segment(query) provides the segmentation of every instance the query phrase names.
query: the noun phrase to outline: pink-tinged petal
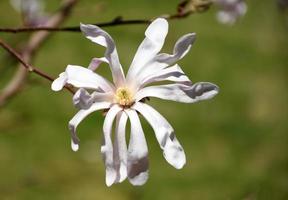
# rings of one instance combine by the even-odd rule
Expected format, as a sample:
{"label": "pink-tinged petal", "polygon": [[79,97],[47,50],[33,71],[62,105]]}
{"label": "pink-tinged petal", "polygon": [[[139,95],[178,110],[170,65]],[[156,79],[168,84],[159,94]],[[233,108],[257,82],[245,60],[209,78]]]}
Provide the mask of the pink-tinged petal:
{"label": "pink-tinged petal", "polygon": [[146,85],[148,84],[157,82],[162,81],[173,81],[173,82],[185,84],[190,85],[191,83],[190,79],[186,76],[182,70],[179,65],[175,64],[175,65],[164,69],[157,72],[149,76],[144,79],[139,87],[142,88]]}
{"label": "pink-tinged petal", "polygon": [[190,33],[185,35],[178,39],[174,47],[173,54],[169,54],[163,53],[157,55],[148,63],[147,63],[137,75],[137,81],[134,81],[136,86],[134,87],[138,88],[140,84],[141,86],[142,81],[157,73],[161,73],[161,71],[167,67],[174,65],[175,63],[181,59],[188,53],[192,46],[194,42],[196,37],[196,33]]}
{"label": "pink-tinged petal", "polygon": [[117,175],[115,182],[115,183],[119,183],[123,181],[127,178],[127,148],[125,131],[126,129],[126,125],[128,117],[126,113],[124,112],[120,112],[122,113],[118,113],[116,120],[116,126],[114,142],[114,152],[113,150],[114,156],[114,168],[116,169]]}
{"label": "pink-tinged petal", "polygon": [[109,63],[113,78],[114,83],[118,86],[120,86],[124,84],[125,83],[125,79],[122,67],[119,61],[119,59],[116,47],[114,42],[111,36],[106,32],[100,28],[96,26],[92,25],[88,25],[82,24],[80,26],[81,30],[86,37],[88,39],[95,43],[96,43],[102,46],[106,47],[105,56]]}
{"label": "pink-tinged petal", "polygon": [[127,113],[129,117],[131,124],[131,132],[129,144],[128,149],[128,162],[127,160],[128,168],[128,178],[131,184],[136,185],[143,185],[148,179],[148,169],[149,165],[148,158],[148,150],[146,141],[140,121],[138,116],[135,110],[126,110]]}
{"label": "pink-tinged petal", "polygon": [[77,127],[81,121],[85,118],[90,114],[98,110],[106,109],[110,107],[111,103],[107,102],[97,102],[90,106],[90,108],[81,110],[69,121],[69,125],[68,126],[71,133],[72,145],[72,149],[77,151],[79,147],[79,143],[80,141],[77,135],[76,131]]}
{"label": "pink-tinged petal", "polygon": [[62,90],[65,85],[67,82],[67,76],[66,72],[64,72],[60,74],[59,77],[54,80],[51,85],[51,89],[54,91],[58,91]]}
{"label": "pink-tinged petal", "polygon": [[138,101],[146,97],[154,97],[166,100],[170,100],[175,101],[186,103],[194,103],[203,100],[205,100],[213,98],[219,91],[219,87],[214,84],[206,82],[198,82],[200,83],[196,83],[191,86],[189,86],[181,84],[172,84],[146,87],[138,91],[138,92],[135,97],[137,102]]}
{"label": "pink-tinged petal", "polygon": [[103,132],[104,138],[103,143],[101,147],[101,151],[103,159],[106,169],[106,184],[107,186],[111,186],[116,180],[117,176],[117,174],[116,170],[114,166],[113,151],[113,146],[111,138],[113,123],[114,120],[116,116],[122,109],[122,108],[117,105],[113,105],[109,110],[106,115],[103,126]]}
{"label": "pink-tinged petal", "polygon": [[138,102],[132,107],[142,114],[154,130],[157,140],[163,150],[163,154],[168,163],[175,167],[175,168],[180,169],[183,167],[186,162],[186,157],[184,151],[182,147],[178,141],[174,133],[174,131],[172,127],[163,116],[150,106],[146,104],[139,102]]}
{"label": "pink-tinged petal", "polygon": [[173,53],[172,55],[163,53],[164,54],[159,54],[155,59],[156,61],[161,63],[165,63],[170,66],[174,64],[181,59],[188,53],[192,46],[195,41],[196,37],[196,33],[189,33],[179,38],[174,47]]}
{"label": "pink-tinged petal", "polygon": [[104,91],[111,91],[115,88],[114,87],[110,82],[101,76],[86,68],[80,66],[72,65],[68,65],[66,69],[67,80],[67,84],[68,83],[76,87],[81,88],[91,89],[98,90],[100,89]]}
{"label": "pink-tinged petal", "polygon": [[100,57],[102,58],[93,58],[90,63],[88,67],[88,69],[92,70],[93,71],[94,71],[98,68],[100,64],[104,62],[104,63],[108,63],[109,65],[109,61],[104,57]]}
{"label": "pink-tinged petal", "polygon": [[127,76],[128,81],[133,81],[133,80],[138,72],[142,71],[143,67],[154,58],[161,49],[164,43],[166,36],[168,32],[168,21],[163,18],[158,18],[151,23],[147,29],[145,33],[145,38],[141,44],[140,45],[137,51],[129,69]]}
{"label": "pink-tinged petal", "polygon": [[92,100],[92,96],[83,88],[79,88],[81,89],[77,90],[73,97],[73,103],[76,108],[81,109],[87,109],[92,105],[93,101]]}
{"label": "pink-tinged petal", "polygon": [[96,92],[96,91],[91,94],[90,94],[83,88],[81,88],[74,94],[73,99],[73,103],[76,108],[81,109],[88,109],[93,103],[98,102],[113,102],[113,92],[104,92],[106,93],[100,92]]}

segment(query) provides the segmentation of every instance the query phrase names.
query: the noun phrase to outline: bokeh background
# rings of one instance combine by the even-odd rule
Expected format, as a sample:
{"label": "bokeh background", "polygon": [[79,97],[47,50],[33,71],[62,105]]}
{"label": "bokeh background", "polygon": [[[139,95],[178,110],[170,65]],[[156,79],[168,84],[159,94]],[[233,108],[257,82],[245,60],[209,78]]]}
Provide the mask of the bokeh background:
{"label": "bokeh background", "polygon": [[[175,129],[176,133],[186,152],[187,164],[182,170],[177,170],[166,163],[152,130],[146,122],[142,120],[149,148],[150,170],[150,178],[143,187],[134,187],[127,182],[106,188],[104,176],[105,171],[100,152],[103,117],[101,113],[94,113],[81,123],[78,130],[81,140],[80,150],[75,154],[70,147],[70,137],[67,123],[77,111],[72,105],[70,93],[64,91],[57,93],[51,91],[49,82],[31,74],[27,84],[22,92],[5,106],[0,108],[0,199],[8,200],[21,199],[63,199],[148,200],[233,199],[251,200],[256,199],[288,199],[288,114],[287,110],[288,96],[287,90],[288,44],[288,33],[287,22],[277,8],[275,1],[248,0],[248,13],[240,22],[233,26],[226,26],[218,23],[215,18],[217,9],[213,7],[207,12],[194,15],[182,20],[171,21],[169,32],[163,52],[171,52],[177,39],[185,33],[197,32],[197,40],[189,54],[179,63],[192,81],[208,81],[219,84],[221,92],[212,100],[194,104],[183,104],[153,99],[149,103],[165,116]],[[152,0],[123,1],[111,0],[81,0],[65,25],[77,25],[81,22],[90,23],[108,21],[120,15],[128,19],[149,18],[166,13],[174,13],[178,1]],[[54,33],[37,54],[34,64],[55,77],[64,70],[67,64],[88,65],[92,57],[101,57],[105,49],[90,42],[79,33],[60,33]],[[146,25],[131,25],[127,26],[105,28],[113,37],[116,42],[121,61],[126,71],[138,46],[143,38]],[[0,27],[12,27],[21,25],[21,18],[10,5],[8,0],[0,0]],[[4,50],[0,50],[0,88],[3,88],[15,70],[15,64],[9,58]],[[24,42],[30,34],[10,34],[0,33],[0,37],[14,45]],[[53,11],[58,7],[60,0],[48,0],[46,4],[46,11]],[[101,67],[99,73],[110,77],[109,67]]]}

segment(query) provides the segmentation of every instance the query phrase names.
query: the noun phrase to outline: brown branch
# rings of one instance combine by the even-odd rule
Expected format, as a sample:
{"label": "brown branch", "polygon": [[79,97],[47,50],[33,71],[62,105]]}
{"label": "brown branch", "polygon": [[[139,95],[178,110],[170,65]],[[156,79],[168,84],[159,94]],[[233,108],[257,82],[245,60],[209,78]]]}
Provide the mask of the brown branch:
{"label": "brown branch", "polygon": [[[80,26],[66,27],[54,27],[44,26],[41,26],[37,27],[32,27],[12,28],[0,28],[0,32],[15,33],[32,32],[39,31],[60,32],[80,32]],[[139,19],[125,20],[120,16],[118,17],[117,17],[113,20],[109,22],[97,23],[91,24],[101,27],[118,26],[127,25],[148,24],[152,22],[154,18],[152,19]],[[195,12],[189,12],[182,14],[178,13],[173,15],[166,15],[160,16],[168,20],[171,20],[185,18]]]}
{"label": "brown branch", "polygon": [[13,56],[21,63],[23,64],[23,65],[28,71],[33,72],[35,69],[30,65],[25,62],[19,54],[20,53],[18,53],[7,44],[3,41],[0,38],[0,46],[1,46],[6,50]]}
{"label": "brown branch", "polygon": [[[28,70],[20,63],[17,70],[12,78],[8,83],[2,90],[0,94],[0,106],[3,106],[8,100],[9,99],[16,95],[23,87],[28,74]],[[47,39],[51,33],[49,32],[37,32],[31,35],[29,40],[22,51],[21,52],[21,56],[23,60],[27,63],[31,63],[32,59],[36,52],[36,50],[40,48]],[[56,27],[62,23],[67,17],[71,11],[77,0],[63,0],[63,3],[59,10],[52,16],[49,18],[46,24],[50,27]]]}
{"label": "brown branch", "polygon": [[[41,69],[36,68],[29,64],[24,61],[24,60],[19,53],[15,51],[15,50],[2,40],[0,38],[0,46],[1,46],[8,52],[16,59],[17,59],[28,72],[34,73],[52,82],[56,79],[53,78],[49,75],[40,70]],[[65,87],[66,89],[73,94],[74,94],[74,92],[70,87],[66,86]]]}
{"label": "brown branch", "polygon": [[[0,28],[0,32],[14,33],[31,32],[40,31],[59,32],[59,31],[64,32],[79,32],[81,31],[79,26],[69,27],[58,27],[60,28],[54,27],[41,26],[39,27],[32,27],[14,28]],[[104,23],[92,24],[100,27],[116,26],[125,25],[146,24],[150,24],[150,20],[140,19],[141,20],[123,20],[107,22]]]}

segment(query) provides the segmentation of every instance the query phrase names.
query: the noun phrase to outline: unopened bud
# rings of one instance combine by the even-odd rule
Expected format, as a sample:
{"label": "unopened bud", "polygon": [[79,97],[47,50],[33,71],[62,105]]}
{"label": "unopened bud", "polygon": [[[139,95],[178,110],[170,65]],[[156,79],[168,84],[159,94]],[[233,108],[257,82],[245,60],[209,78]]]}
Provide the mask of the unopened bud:
{"label": "unopened bud", "polygon": [[199,12],[203,12],[210,8],[210,7],[212,4],[213,3],[212,0],[185,0],[178,4],[177,10],[179,15],[186,15],[192,13]]}

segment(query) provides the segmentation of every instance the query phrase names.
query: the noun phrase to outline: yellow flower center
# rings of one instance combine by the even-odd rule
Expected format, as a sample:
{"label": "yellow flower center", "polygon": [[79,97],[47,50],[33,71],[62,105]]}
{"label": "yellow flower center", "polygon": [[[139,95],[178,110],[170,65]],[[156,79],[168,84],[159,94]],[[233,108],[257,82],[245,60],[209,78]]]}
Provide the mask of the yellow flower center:
{"label": "yellow flower center", "polygon": [[120,105],[124,107],[128,107],[132,105],[134,102],[133,96],[131,92],[128,88],[124,87],[121,87],[117,89],[116,92],[115,96],[116,102]]}

